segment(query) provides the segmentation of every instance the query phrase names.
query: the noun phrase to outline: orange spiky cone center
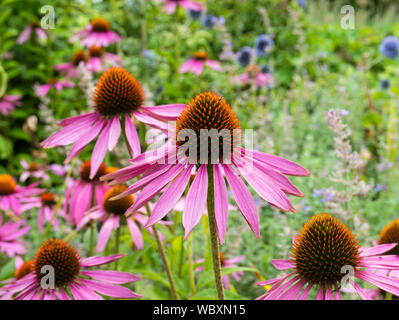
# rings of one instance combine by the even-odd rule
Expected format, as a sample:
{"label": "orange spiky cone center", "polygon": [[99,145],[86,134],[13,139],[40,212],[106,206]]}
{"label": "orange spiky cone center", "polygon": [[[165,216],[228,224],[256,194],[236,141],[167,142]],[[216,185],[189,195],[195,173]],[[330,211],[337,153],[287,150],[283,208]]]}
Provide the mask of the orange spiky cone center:
{"label": "orange spiky cone center", "polygon": [[382,244],[397,243],[397,246],[396,246],[389,251],[384,253],[384,255],[393,255],[391,254],[399,255],[399,247],[398,249],[399,243],[399,219],[395,219],[397,220],[392,221],[386,226],[384,228],[381,232],[378,239],[378,244]]}
{"label": "orange spiky cone center", "polygon": [[105,164],[103,162],[100,166],[96,174],[93,179],[90,179],[90,176],[91,162],[89,159],[82,164],[80,171],[80,177],[83,181],[88,182],[90,182],[99,180],[99,178],[107,173],[107,168]]}
{"label": "orange spiky cone center", "polygon": [[0,195],[8,195],[14,193],[16,190],[17,185],[14,179],[10,175],[6,174],[0,174]]}
{"label": "orange spiky cone center", "polygon": [[88,57],[86,53],[82,50],[78,50],[72,55],[71,62],[74,66],[78,66],[81,62],[85,62],[84,63],[88,62]]}
{"label": "orange spiky cone center", "polygon": [[104,32],[110,30],[110,25],[109,21],[103,18],[99,17],[92,19],[90,23],[93,31],[102,32]]}
{"label": "orange spiky cone center", "polygon": [[129,207],[133,205],[135,200],[133,195],[129,195],[120,199],[114,200],[110,199],[124,192],[127,188],[128,187],[125,185],[116,185],[107,191],[105,195],[104,194],[104,199],[103,204],[104,208],[108,213],[113,214],[123,215]]}
{"label": "orange spiky cone center", "polygon": [[194,53],[194,59],[201,61],[204,61],[208,59],[208,55],[207,52],[203,51],[198,51]]}

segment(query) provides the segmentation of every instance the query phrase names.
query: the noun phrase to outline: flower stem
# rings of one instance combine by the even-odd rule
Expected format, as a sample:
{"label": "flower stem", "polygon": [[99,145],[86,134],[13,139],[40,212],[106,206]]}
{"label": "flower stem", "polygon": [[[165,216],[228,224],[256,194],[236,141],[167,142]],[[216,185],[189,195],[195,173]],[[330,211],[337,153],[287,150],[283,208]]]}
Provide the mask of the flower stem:
{"label": "flower stem", "polygon": [[214,198],[214,172],[212,163],[207,165],[208,181],[207,206],[208,212],[209,227],[211,244],[212,254],[212,260],[215,279],[215,282],[219,300],[224,300],[224,293],[222,280],[221,273],[221,268],[219,252],[217,234],[215,222],[215,214],[214,207],[215,209]]}
{"label": "flower stem", "polygon": [[194,295],[196,291],[195,284],[194,270],[193,255],[193,246],[192,235],[189,235],[188,240],[188,252],[189,266],[189,270],[190,288],[193,295]]}
{"label": "flower stem", "polygon": [[[113,254],[119,254],[119,247],[120,231],[120,227],[118,227],[115,234],[115,253]],[[117,269],[118,271],[118,260],[117,261],[116,259],[114,267],[116,271]]]}

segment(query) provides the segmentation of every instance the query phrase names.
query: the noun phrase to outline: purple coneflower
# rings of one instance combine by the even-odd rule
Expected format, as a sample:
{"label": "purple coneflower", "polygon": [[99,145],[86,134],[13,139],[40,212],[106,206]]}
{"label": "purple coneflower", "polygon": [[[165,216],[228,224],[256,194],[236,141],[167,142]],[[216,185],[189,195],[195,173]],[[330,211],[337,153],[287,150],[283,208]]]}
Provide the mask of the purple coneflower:
{"label": "purple coneflower", "polygon": [[110,187],[106,184],[100,181],[99,178],[109,172],[105,164],[101,163],[96,175],[92,178],[89,177],[91,169],[91,162],[89,160],[84,162],[80,170],[79,178],[68,187],[65,194],[64,211],[69,213],[67,218],[72,225],[78,225],[83,218],[85,213],[92,207],[101,204],[105,194]]}
{"label": "purple coneflower", "polygon": [[31,197],[40,194],[44,190],[35,188],[39,184],[37,182],[26,187],[19,186],[15,181],[11,175],[5,174],[0,174],[0,209],[4,211],[10,210],[17,215],[19,215],[23,212],[22,203]]}
{"label": "purple coneflower", "polygon": [[0,213],[0,253],[4,252],[11,258],[15,256],[16,254],[21,255],[26,253],[26,250],[22,244],[18,240],[18,238],[24,235],[29,231],[31,227],[29,226],[22,227],[25,222],[24,220],[14,223],[16,222],[9,221],[2,225],[2,216]]}
{"label": "purple coneflower", "polygon": [[[237,267],[237,264],[245,259],[244,255],[239,256],[228,259],[226,259],[223,253],[219,252],[220,263],[222,268],[233,268]],[[226,275],[222,277],[223,284],[226,290],[230,289],[230,284],[229,275]],[[244,273],[243,271],[240,271],[236,272],[230,273],[237,282],[240,282],[241,278],[241,277]],[[196,272],[204,270],[204,266],[201,266],[195,269]],[[202,258],[197,260],[196,263],[202,263],[206,260]]]}
{"label": "purple coneflower", "polygon": [[14,277],[0,282],[0,285],[4,285],[0,289],[0,300],[8,300],[13,297],[12,296],[13,294],[7,290],[7,288],[26,275],[33,271],[33,260],[29,260],[25,262],[23,260],[21,257],[17,256],[15,260],[15,268]]}
{"label": "purple coneflower", "polygon": [[116,55],[108,52],[105,52],[101,47],[94,45],[90,47],[89,52],[89,58],[87,64],[87,69],[94,72],[104,71],[106,69],[106,65],[113,67],[119,67],[123,65],[123,61]]}
{"label": "purple coneflower", "polygon": [[22,105],[22,102],[19,100],[21,99],[20,95],[15,94],[13,95],[3,95],[0,99],[0,111],[4,116],[14,111],[15,108]]}
{"label": "purple coneflower", "polygon": [[143,107],[144,94],[139,83],[129,72],[122,68],[115,67],[107,70],[100,78],[96,86],[93,98],[95,111],[90,113],[64,119],[60,123],[64,128],[57,132],[40,144],[45,148],[74,144],[65,162],[76,156],[93,140],[98,137],[92,153],[90,178],[94,177],[107,152],[113,150],[117,144],[121,133],[121,116],[124,127],[124,132],[133,155],[139,155],[141,148],[136,129],[132,122],[131,114],[135,119],[167,132],[168,127],[167,122],[175,120],[184,108],[184,104],[177,104],[148,107]]}
{"label": "purple coneflower", "polygon": [[187,10],[194,10],[198,11],[201,10],[201,12],[204,8],[202,4],[200,3],[189,0],[161,0],[164,4],[162,10],[163,11],[169,14],[171,14],[176,10],[177,6],[180,6]]}
{"label": "purple coneflower", "polygon": [[82,50],[78,50],[72,55],[71,60],[71,62],[54,65],[54,69],[61,73],[59,74],[65,75],[67,79],[70,78],[77,78],[78,76],[78,67],[82,62],[85,66],[86,65],[89,59],[89,58],[86,53]]}
{"label": "purple coneflower", "polygon": [[[143,226],[148,222],[148,217],[138,212],[136,212],[128,218],[124,216],[125,211],[134,203],[134,195],[129,195],[117,200],[110,200],[110,198],[117,196],[126,190],[128,186],[122,185],[116,185],[107,191],[101,204],[94,207],[85,216],[80,222],[77,227],[79,231],[85,224],[91,220],[95,220],[100,219],[103,223],[98,236],[97,252],[102,252],[106,246],[109,240],[112,231],[117,230],[121,224],[120,218],[125,218],[134,244],[140,251],[143,247],[143,241],[142,232],[139,226]],[[163,235],[160,233],[161,240],[165,239]],[[148,230],[152,233],[152,229]]]}
{"label": "purple coneflower", "polygon": [[203,51],[199,51],[195,53],[193,57],[189,59],[180,67],[179,72],[180,73],[191,72],[199,76],[202,72],[205,65],[205,64],[217,71],[221,71],[221,67],[218,61],[208,59],[208,54]]}
{"label": "purple coneflower", "polygon": [[239,75],[232,78],[232,82],[235,83],[241,83],[245,85],[252,83],[256,86],[260,88],[260,87],[271,86],[274,84],[274,80],[273,76],[269,73],[262,73],[260,68],[255,65],[251,65],[246,68],[246,72],[240,75]]}
{"label": "purple coneflower", "polygon": [[72,88],[76,85],[74,83],[67,80],[59,80],[55,78],[51,78],[47,84],[41,85],[36,88],[35,93],[38,97],[46,96],[50,90],[50,89],[54,88],[58,91],[60,91],[64,88]]}
{"label": "purple coneflower", "polygon": [[[199,142],[201,129],[215,129],[219,132],[229,132],[229,136],[223,141],[228,141],[228,149],[235,151],[224,155],[223,142],[219,146],[220,159],[209,159],[214,153],[210,149],[203,160],[200,156],[202,148],[199,143],[194,152],[198,161],[181,154],[178,162],[175,155],[179,153],[179,148],[184,146],[184,141],[177,142],[172,139],[167,149],[157,153],[153,150],[147,152],[132,160],[130,166],[102,177],[105,180],[115,179],[114,183],[122,183],[144,173],[144,176],[116,198],[132,194],[143,188],[135,202],[126,212],[128,216],[144,205],[163,189],[164,191],[154,208],[147,224],[147,228],[162,219],[175,205],[182,196],[189,182],[193,171],[197,172],[188,192],[186,203],[183,214],[183,223],[186,238],[199,221],[206,207],[209,181],[214,181],[215,221],[220,242],[224,243],[225,234],[227,223],[228,201],[225,177],[231,188],[233,195],[241,212],[256,236],[259,237],[259,225],[257,209],[254,199],[245,184],[236,172],[243,173],[245,179],[261,197],[274,206],[284,211],[295,211],[286,195],[304,196],[284,175],[305,176],[310,175],[309,171],[294,163],[277,156],[233,146],[241,132],[240,125],[236,116],[228,103],[221,97],[209,91],[198,95],[188,104],[177,120],[176,135],[182,134],[189,129],[196,134]],[[251,172],[247,172],[247,165],[252,167]],[[213,172],[209,179],[209,171]],[[165,188],[170,182],[170,186]]]}
{"label": "purple coneflower", "polygon": [[[27,200],[23,205],[24,212],[33,208],[38,208],[38,222],[39,230],[42,234],[44,230],[44,222],[50,222],[56,231],[58,230],[59,224],[56,216],[55,215],[56,202],[56,198],[55,194],[49,192],[45,192],[38,197],[33,197]],[[59,208],[57,214],[66,219],[64,210],[61,208]]]}
{"label": "purple coneflower", "polygon": [[[104,300],[103,296],[130,299],[140,298],[141,296],[120,284],[130,283],[139,280],[139,277],[127,272],[123,272],[107,270],[90,270],[89,267],[104,265],[121,259],[124,255],[113,255],[104,257],[94,256],[85,259],[81,259],[76,250],[65,242],[57,239],[50,239],[43,243],[35,255],[32,266],[32,271],[27,274],[15,282],[8,285],[6,289],[9,295],[16,295],[15,300]],[[48,266],[53,268],[53,282],[43,278],[50,276]],[[43,288],[43,281],[49,288]]]}
{"label": "purple coneflower", "polygon": [[83,30],[77,33],[77,34],[70,38],[70,42],[73,42],[78,39],[81,39],[81,43],[83,46],[90,47],[96,45],[102,47],[106,47],[113,43],[120,41],[121,39],[120,35],[110,30],[110,25],[109,21],[103,18],[99,17],[91,20],[90,24]]}
{"label": "purple coneflower", "polygon": [[382,255],[395,247],[396,243],[379,245],[368,248],[361,247],[352,232],[338,219],[326,213],[315,216],[305,224],[298,235],[294,240],[290,260],[273,260],[272,264],[279,270],[292,270],[289,274],[282,277],[256,283],[261,286],[273,285],[266,293],[258,298],[262,300],[293,300],[297,299],[302,300],[307,299],[309,292],[314,287],[317,291],[316,299],[321,300],[341,299],[341,285],[346,278],[354,290],[364,299],[368,300],[372,298],[367,291],[360,287],[353,279],[358,278],[394,295],[399,295],[399,280],[371,272],[369,268],[380,270],[399,270],[399,257],[394,255]]}
{"label": "purple coneflower", "polygon": [[46,40],[47,38],[46,32],[43,30],[38,22],[33,22],[27,26],[22,32],[18,38],[17,40],[17,44],[21,44],[29,40],[30,37],[33,31],[36,35],[39,40]]}

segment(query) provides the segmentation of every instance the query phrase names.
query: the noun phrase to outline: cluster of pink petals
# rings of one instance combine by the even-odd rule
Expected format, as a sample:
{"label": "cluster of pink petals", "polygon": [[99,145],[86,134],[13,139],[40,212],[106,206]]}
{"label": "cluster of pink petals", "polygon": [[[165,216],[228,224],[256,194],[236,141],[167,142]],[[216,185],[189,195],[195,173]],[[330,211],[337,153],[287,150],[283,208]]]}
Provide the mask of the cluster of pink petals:
{"label": "cluster of pink petals", "polygon": [[2,216],[0,213],[0,253],[5,253],[11,258],[16,255],[21,255],[26,253],[26,250],[22,244],[18,242],[18,238],[28,233],[31,227],[29,226],[22,227],[25,222],[22,220],[16,223],[11,221],[9,221],[2,225]]}
{"label": "cluster of pink petals", "polygon": [[[105,71],[109,67],[119,67],[123,65],[123,61],[116,55],[111,53],[106,52],[100,57],[97,56],[93,57],[89,57],[87,63],[82,62],[85,66],[88,71],[96,72]],[[54,69],[58,71],[62,74],[66,76],[67,79],[72,78],[78,78],[77,66],[70,62],[69,63],[65,63],[54,65]]]}
{"label": "cluster of pink petals", "polygon": [[[94,200],[94,205],[98,205],[102,203],[105,193],[111,188],[106,184],[99,181],[95,180],[89,182],[81,179],[78,179],[73,182],[68,187],[65,194],[64,207],[64,212],[68,212],[68,220],[71,225],[76,225],[80,224],[86,213],[90,208],[92,204],[92,197]],[[94,199],[93,196],[93,191],[94,193]]]}
{"label": "cluster of pink petals", "polygon": [[199,11],[204,9],[204,8],[203,4],[196,2],[188,0],[161,0],[164,4],[162,10],[163,11],[169,14],[172,14],[176,9],[178,5],[179,5],[187,10],[194,10]]}
{"label": "cluster of pink petals", "polygon": [[3,287],[2,292],[6,291],[8,296],[12,296],[17,295],[14,300],[104,300],[103,296],[127,299],[133,299],[140,298],[140,295],[121,285],[133,282],[141,278],[130,273],[117,271],[105,270],[89,270],[90,267],[104,265],[118,260],[126,255],[121,254],[102,257],[94,256],[84,259],[79,258],[81,271],[79,275],[70,283],[67,286],[73,296],[71,297],[63,287],[58,287],[54,289],[42,289],[40,282],[33,271],[22,278]]}
{"label": "cluster of pink petals", "polygon": [[[44,222],[50,222],[56,231],[59,227],[58,219],[55,215],[55,210],[56,204],[48,205],[43,203],[40,197],[33,197],[28,199],[23,203],[22,208],[23,211],[27,211],[33,208],[38,208],[38,224],[39,230],[42,234],[44,231]],[[56,215],[59,215],[65,219],[66,218],[65,211],[60,207]]]}
{"label": "cluster of pink petals", "polygon": [[[109,240],[112,231],[117,229],[120,225],[120,220],[121,216],[118,214],[108,214],[105,210],[103,204],[90,208],[89,212],[85,216],[80,222],[77,227],[78,231],[87,223],[91,220],[101,220],[103,223],[98,236],[97,248],[97,252],[102,252],[106,246]],[[139,226],[143,227],[148,221],[148,217],[141,213],[136,212],[129,217],[126,217],[127,224],[134,244],[139,251],[143,248],[143,241],[142,232]],[[170,224],[170,222],[164,221],[159,222],[165,225]],[[161,232],[160,235],[161,240],[165,239],[164,235]],[[153,235],[153,229],[149,227],[148,231]]]}
{"label": "cluster of pink petals", "polygon": [[67,80],[61,80],[52,83],[48,83],[43,85],[38,86],[36,90],[35,89],[35,94],[39,97],[46,96],[50,90],[50,89],[54,88],[58,91],[60,91],[64,88],[72,88],[76,85],[74,83]]}
{"label": "cluster of pink petals", "polygon": [[[7,300],[13,297],[11,293],[7,291],[7,285],[12,284],[10,283],[14,283],[18,280],[15,278],[12,278],[1,281],[0,284],[4,287],[0,287],[0,300]],[[18,270],[24,263],[23,259],[19,256],[16,256],[15,261],[15,270]]]}
{"label": "cluster of pink petals", "polygon": [[[183,213],[183,223],[186,238],[201,218],[206,206],[208,185],[207,164],[202,164],[197,168],[195,164],[188,163],[188,159],[173,161],[176,157],[176,146],[169,145],[156,150],[152,150],[144,153],[132,160],[130,166],[102,177],[102,179],[114,179],[114,183],[122,183],[143,174],[142,178],[128,187],[126,191],[115,197],[115,199],[124,197],[129,194],[142,190],[137,197],[135,203],[126,211],[127,215],[139,209],[159,193],[163,191],[153,210],[146,228],[161,220],[167,213],[171,211],[182,196],[189,182],[193,171],[197,172],[188,192]],[[251,151],[240,148],[241,161],[236,161],[237,157],[232,157],[232,164],[213,164],[214,173],[215,221],[219,240],[223,245],[227,226],[228,200],[225,178],[229,184],[236,202],[245,219],[256,236],[259,237],[259,219],[256,204],[250,192],[243,181],[233,170],[240,172],[251,187],[264,199],[272,205],[284,211],[295,211],[286,195],[304,196],[284,175],[301,176],[306,176],[310,174],[306,169],[281,157],[256,151]],[[253,168],[248,173],[246,168]]]}
{"label": "cluster of pink petals", "polygon": [[[44,148],[48,148],[73,144],[73,146],[65,161],[67,162],[77,155],[93,140],[98,137],[92,153],[90,177],[92,179],[96,174],[99,167],[103,161],[107,150],[112,151],[117,145],[121,132],[121,126],[118,114],[109,119],[106,118],[96,111],[90,113],[64,119],[60,123],[64,128],[52,135],[41,143]],[[168,121],[175,121],[186,105],[180,104],[172,104],[150,107],[142,107],[137,111],[133,111],[132,114],[136,119],[153,127],[166,132],[168,129]],[[125,132],[131,152],[134,156],[140,154],[141,150],[140,143],[136,129],[132,121],[130,113],[124,114],[125,126]]]}
{"label": "cluster of pink petals", "polygon": [[27,201],[30,197],[38,195],[43,192],[43,189],[34,188],[41,182],[36,182],[26,187],[24,187],[17,185],[14,193],[4,195],[0,195],[0,209],[4,211],[10,210],[17,215],[19,215],[24,212],[24,208],[22,207],[22,203]]}
{"label": "cluster of pink petals", "polygon": [[[240,256],[235,257],[228,259],[224,259],[224,261],[221,261],[221,267],[224,268],[233,268],[237,267],[237,264],[245,259],[245,258],[244,254]],[[230,290],[230,282],[229,275],[223,275],[222,278],[223,284],[226,290]],[[237,282],[240,282],[241,278],[241,277],[244,273],[243,271],[240,271],[236,272],[230,273]],[[196,267],[195,272],[203,271],[205,266],[201,266],[197,268]],[[197,260],[196,263],[202,263],[206,260],[202,258]]]}
{"label": "cluster of pink petals", "polygon": [[102,47],[106,47],[113,43],[120,41],[121,39],[120,35],[110,30],[104,31],[99,31],[93,30],[92,24],[88,24],[86,28],[70,38],[69,42],[73,42],[80,39],[80,44],[84,46],[89,47],[96,45]]}
{"label": "cluster of pink petals", "polygon": [[218,61],[208,59],[204,60],[194,59],[196,58],[190,58],[180,67],[179,72],[180,73],[192,72],[198,76],[201,75],[202,72],[204,68],[205,64],[217,71],[221,71],[222,70],[220,65]]}
{"label": "cluster of pink petals", "polygon": [[0,112],[4,115],[6,115],[14,111],[15,107],[23,105],[22,104],[22,102],[20,102],[21,97],[20,96],[15,94],[16,95],[3,95],[0,99]]}
{"label": "cluster of pink petals", "polygon": [[34,27],[30,25],[28,25],[22,32],[18,38],[17,40],[17,44],[22,44],[27,41],[28,41],[30,37],[32,32],[35,32],[36,35],[39,40],[46,40],[47,38],[46,32],[42,29],[39,27]]}
{"label": "cluster of pink petals", "polygon": [[259,88],[267,86],[272,86],[274,83],[274,78],[271,74],[261,73],[261,72],[256,75],[255,78],[251,78],[253,77],[247,72],[243,73],[243,74],[233,77],[231,81],[234,83],[240,83],[245,85],[253,83]]}
{"label": "cluster of pink petals", "polygon": [[64,176],[66,172],[66,167],[68,166],[62,166],[58,164],[52,164],[42,167],[41,167],[37,170],[32,171],[29,164],[26,160],[22,159],[20,163],[21,163],[21,166],[26,170],[21,174],[20,178],[20,182],[24,182],[31,177],[38,179],[47,180],[49,179],[49,176],[46,171],[48,170],[56,175],[60,176]]}
{"label": "cluster of pink petals", "polygon": [[[393,255],[381,255],[396,246],[396,243],[392,244],[386,244],[365,248],[361,248],[359,266],[355,268],[354,277],[369,283],[377,287],[394,295],[399,296],[399,279],[375,273],[367,269],[384,270],[399,270],[399,256]],[[311,289],[314,285],[301,278],[296,269],[295,263],[290,260],[272,260],[273,266],[279,270],[292,270],[292,272],[285,276],[256,283],[260,286],[272,285],[272,287],[263,295],[257,298],[259,300],[306,300]],[[316,298],[318,300],[342,300],[341,293],[342,289],[337,286],[335,287],[327,286],[324,288],[320,285]],[[367,300],[372,300],[374,296],[370,295],[368,291],[358,285],[353,279],[349,279],[349,283],[362,299]]]}

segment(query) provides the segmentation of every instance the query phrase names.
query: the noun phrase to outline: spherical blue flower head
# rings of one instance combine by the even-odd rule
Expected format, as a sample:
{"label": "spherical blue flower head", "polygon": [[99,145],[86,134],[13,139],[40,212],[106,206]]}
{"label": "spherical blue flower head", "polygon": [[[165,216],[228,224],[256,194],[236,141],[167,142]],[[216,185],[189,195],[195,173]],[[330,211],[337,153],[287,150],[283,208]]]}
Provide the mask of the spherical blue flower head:
{"label": "spherical blue flower head", "polygon": [[270,50],[274,43],[272,39],[267,35],[265,34],[261,34],[257,39],[255,43],[255,49],[257,56],[262,57],[266,56],[267,54]]}
{"label": "spherical blue flower head", "polygon": [[399,39],[393,36],[388,36],[386,37],[385,37],[380,45],[379,50],[382,54],[389,58],[394,59],[398,56],[399,52]]}
{"label": "spherical blue flower head", "polygon": [[272,68],[266,65],[262,65],[264,66],[261,66],[261,73],[267,74],[272,73]]}
{"label": "spherical blue flower head", "polygon": [[237,62],[241,65],[239,66],[245,67],[249,64],[251,60],[252,50],[250,47],[246,46],[245,46],[238,52],[237,57]]}
{"label": "spherical blue flower head", "polygon": [[216,16],[212,15],[205,15],[202,21],[203,26],[209,29],[210,29],[214,28],[218,21],[218,18]]}
{"label": "spherical blue flower head", "polygon": [[201,17],[203,13],[203,11],[201,10],[188,10],[188,14],[191,19],[194,20],[199,20]]}
{"label": "spherical blue flower head", "polygon": [[305,8],[307,4],[306,0],[297,0],[298,5],[303,8]]}
{"label": "spherical blue flower head", "polygon": [[390,81],[387,79],[384,79],[380,80],[380,85],[381,89],[385,89],[384,90],[389,88],[390,86]]}

